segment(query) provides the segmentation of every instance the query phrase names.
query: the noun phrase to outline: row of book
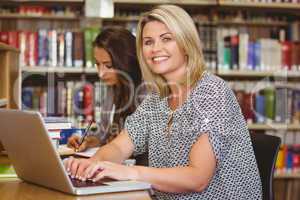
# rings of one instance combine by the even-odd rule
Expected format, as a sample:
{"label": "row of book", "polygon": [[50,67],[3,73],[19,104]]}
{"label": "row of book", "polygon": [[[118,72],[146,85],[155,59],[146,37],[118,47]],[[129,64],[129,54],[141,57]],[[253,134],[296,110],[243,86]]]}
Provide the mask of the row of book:
{"label": "row of book", "polygon": [[33,16],[50,16],[48,15],[55,16],[79,16],[81,11],[77,9],[77,10],[70,6],[46,6],[28,5],[24,5],[18,6],[8,5],[6,6],[2,6],[0,9],[0,14],[17,14]]}
{"label": "row of book", "polygon": [[20,66],[49,66],[54,67],[58,66],[73,67],[93,67],[93,60],[92,43],[95,38],[100,30],[96,28],[86,28],[82,31],[65,31],[51,30],[41,29],[36,32],[26,31],[0,31],[0,42],[5,43],[20,49]]}
{"label": "row of book", "polygon": [[[300,69],[300,57],[298,56],[300,53],[300,41],[295,42],[271,38],[260,38],[255,40],[251,40],[248,32],[240,32],[234,29],[221,28],[217,30],[218,50],[218,68],[222,70],[244,70],[267,71],[279,71],[283,69],[291,70],[295,71]],[[285,30],[281,29],[279,34],[285,35],[284,31]],[[296,29],[300,29],[299,25]]]}
{"label": "row of book", "polygon": [[229,82],[230,87],[234,90],[236,96],[239,103],[244,116],[248,123],[267,123],[271,122],[280,123],[284,123],[288,124],[293,123],[300,124],[300,89],[296,85],[290,84],[286,85],[280,84],[276,85],[272,85],[266,82],[259,82],[255,83],[251,82]]}
{"label": "row of book", "polygon": [[281,146],[278,153],[275,168],[276,168],[276,172],[280,174],[285,173],[295,173],[299,174],[300,172],[300,144],[296,144],[294,145],[281,145]]}
{"label": "row of book", "polygon": [[99,122],[101,113],[101,105],[103,105],[103,100],[106,95],[107,91],[107,87],[101,82],[90,83],[86,83],[71,81],[65,82],[58,82],[56,86],[52,87],[33,86],[29,86],[23,87],[22,92],[22,110],[35,110],[40,112],[44,116],[62,116],[71,119],[73,124],[79,124],[87,120],[89,121],[92,120]]}
{"label": "row of book", "polygon": [[269,135],[273,135],[281,138],[281,145],[278,153],[277,158],[275,165],[275,169],[276,174],[299,174],[300,172],[300,133],[299,131],[273,130],[267,130],[265,133]]}
{"label": "row of book", "polygon": [[57,149],[58,149],[60,143],[61,137],[61,131],[65,129],[69,129],[72,128],[72,123],[67,118],[57,117],[45,117],[43,118],[45,126],[45,127],[51,140],[53,146]]}

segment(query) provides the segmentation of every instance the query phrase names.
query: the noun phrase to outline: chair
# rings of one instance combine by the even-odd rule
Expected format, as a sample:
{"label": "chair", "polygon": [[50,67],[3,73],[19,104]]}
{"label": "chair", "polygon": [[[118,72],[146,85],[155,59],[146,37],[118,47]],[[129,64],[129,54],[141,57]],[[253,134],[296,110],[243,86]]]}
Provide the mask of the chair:
{"label": "chair", "polygon": [[281,139],[279,137],[275,136],[268,135],[260,133],[251,133],[250,135],[258,167],[262,183],[263,200],[274,200],[273,187],[273,178],[276,160],[277,159],[277,155],[281,143]]}

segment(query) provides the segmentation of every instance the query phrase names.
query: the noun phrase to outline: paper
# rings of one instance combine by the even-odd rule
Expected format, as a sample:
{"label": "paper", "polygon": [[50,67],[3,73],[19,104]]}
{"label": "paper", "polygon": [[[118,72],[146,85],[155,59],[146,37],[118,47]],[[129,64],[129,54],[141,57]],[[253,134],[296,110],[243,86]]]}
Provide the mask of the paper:
{"label": "paper", "polygon": [[82,152],[76,152],[75,155],[77,155],[90,158],[91,157],[96,153],[99,148],[100,147],[96,147],[92,148],[88,148],[86,151]]}
{"label": "paper", "polygon": [[85,157],[89,158],[93,156],[96,153],[99,148],[100,147],[88,148],[86,151],[82,152],[75,152],[74,149],[70,148],[65,145],[60,145],[57,151],[58,151],[59,155],[76,155]]}

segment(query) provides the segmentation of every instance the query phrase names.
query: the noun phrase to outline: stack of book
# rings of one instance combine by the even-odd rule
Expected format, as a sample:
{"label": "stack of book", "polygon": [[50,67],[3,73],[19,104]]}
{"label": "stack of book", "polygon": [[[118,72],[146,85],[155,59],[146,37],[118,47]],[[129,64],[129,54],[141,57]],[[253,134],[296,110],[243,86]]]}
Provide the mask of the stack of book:
{"label": "stack of book", "polygon": [[48,131],[49,136],[51,139],[53,145],[57,150],[59,146],[59,144],[61,130],[65,129],[69,129],[72,127],[72,123],[65,118],[59,117],[45,117],[44,120],[45,126]]}

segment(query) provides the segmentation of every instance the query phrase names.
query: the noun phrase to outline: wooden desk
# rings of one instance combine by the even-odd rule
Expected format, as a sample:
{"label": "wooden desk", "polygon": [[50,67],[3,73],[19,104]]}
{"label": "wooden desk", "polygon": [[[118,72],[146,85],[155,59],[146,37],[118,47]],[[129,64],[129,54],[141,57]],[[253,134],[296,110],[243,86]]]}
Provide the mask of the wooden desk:
{"label": "wooden desk", "polygon": [[14,178],[15,179],[0,179],[0,199],[7,200],[25,200],[23,199],[30,200],[151,200],[151,198],[147,191],[124,192],[120,193],[101,194],[97,195],[81,196],[75,196],[38,186],[24,182],[18,179]]}

